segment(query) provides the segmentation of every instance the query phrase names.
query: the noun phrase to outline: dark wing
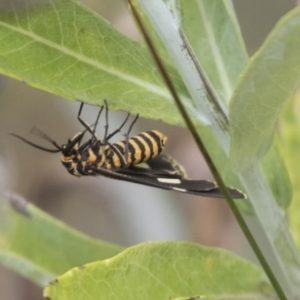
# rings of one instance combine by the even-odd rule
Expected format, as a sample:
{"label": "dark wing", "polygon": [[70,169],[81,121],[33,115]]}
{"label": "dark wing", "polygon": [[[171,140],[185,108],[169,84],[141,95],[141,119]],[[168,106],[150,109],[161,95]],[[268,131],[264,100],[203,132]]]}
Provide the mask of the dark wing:
{"label": "dark wing", "polygon": [[139,176],[156,177],[160,176],[174,178],[186,178],[186,173],[183,167],[175,160],[171,156],[160,154],[160,155],[146,162],[131,166],[128,168],[113,169],[118,173],[131,174],[139,174]]}
{"label": "dark wing", "polygon": [[182,165],[181,165],[174,159],[171,156],[163,154],[160,154],[160,155],[148,161],[147,164],[154,174],[161,175],[166,174],[164,175],[169,175],[172,177],[186,178],[187,177],[186,172]]}
{"label": "dark wing", "polygon": [[[188,179],[175,177],[171,178],[169,173],[165,176],[157,173],[155,177],[151,170],[141,171],[135,172],[135,169],[129,168],[128,169],[108,170],[91,166],[89,170],[92,170],[94,174],[98,174],[107,177],[120,180],[127,181],[135,183],[142,184],[167,190],[171,190],[189,194],[193,194],[206,197],[210,197],[223,198],[222,194],[214,182],[205,180],[190,180]],[[233,198],[240,199],[246,198],[243,193],[233,188],[229,188],[229,191]]]}

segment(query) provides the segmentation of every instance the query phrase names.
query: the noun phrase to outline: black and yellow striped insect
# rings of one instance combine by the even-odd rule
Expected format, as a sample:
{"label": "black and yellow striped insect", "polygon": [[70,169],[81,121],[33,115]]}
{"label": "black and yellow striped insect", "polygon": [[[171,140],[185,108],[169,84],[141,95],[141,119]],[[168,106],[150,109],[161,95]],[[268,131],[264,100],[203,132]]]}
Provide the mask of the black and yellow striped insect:
{"label": "black and yellow striped insect", "polygon": [[[32,132],[53,144],[56,149],[49,149],[33,143],[16,134],[11,134],[30,145],[41,150],[53,153],[61,152],[61,161],[70,174],[77,176],[85,176],[100,175],[112,178],[142,184],[154,187],[186,193],[209,197],[223,197],[220,191],[214,182],[205,180],[193,180],[187,179],[186,174],[182,166],[169,156],[161,153],[164,148],[167,138],[164,134],[156,130],[141,133],[133,137],[129,137],[132,128],[138,118],[138,114],[134,119],[125,135],[125,140],[113,144],[108,141],[119,132],[120,132],[129,119],[129,113],[119,128],[108,134],[108,106],[105,100],[105,115],[106,121],[104,137],[102,140],[96,135],[96,130],[99,119],[104,107],[102,106],[98,114],[95,124],[92,126],[87,123],[80,117],[84,103],[81,103],[77,118],[82,125],[84,126],[85,130],[77,134],[65,144],[61,146],[44,133],[36,128]],[[238,199],[245,198],[244,194],[238,190],[233,188],[229,188],[232,197]],[[82,139],[86,133],[90,133],[91,137],[86,142],[82,143]]]}

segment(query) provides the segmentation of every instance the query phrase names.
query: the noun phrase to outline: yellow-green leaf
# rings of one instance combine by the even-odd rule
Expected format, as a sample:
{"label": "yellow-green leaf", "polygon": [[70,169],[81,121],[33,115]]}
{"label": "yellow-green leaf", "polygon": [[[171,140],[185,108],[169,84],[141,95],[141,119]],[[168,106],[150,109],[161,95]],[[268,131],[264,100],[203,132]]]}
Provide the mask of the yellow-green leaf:
{"label": "yellow-green leaf", "polygon": [[[138,113],[142,116],[154,119],[161,119],[174,125],[182,122],[170,95],[147,49],[141,44],[123,35],[112,26],[104,19],[76,1],[68,0],[55,0],[39,4],[28,5],[25,1],[24,6],[0,11],[0,72],[4,74],[26,82],[31,85],[70,99],[80,100],[99,105],[103,104],[103,99],[108,98],[111,110],[121,109],[129,111],[134,114]],[[169,67],[168,69],[183,99],[187,100],[189,96],[174,67]]]}
{"label": "yellow-green leaf", "polygon": [[148,242],[128,249],[113,258],[89,264],[82,267],[73,269],[58,278],[45,289],[44,295],[52,300],[70,299],[74,300],[95,299],[116,299],[120,300],[139,299],[153,299],[162,300],[193,296],[228,297],[225,299],[240,299],[250,294],[254,300],[269,295],[271,288],[267,282],[263,273],[257,266],[226,251],[204,247],[196,244],[185,242]]}
{"label": "yellow-green leaf", "polygon": [[[64,224],[38,209],[32,205],[23,206],[19,212],[12,208],[8,199],[0,197],[0,263],[40,285],[44,286],[51,280],[73,267],[97,260],[105,259],[117,254],[122,250],[122,247],[88,237]],[[16,201],[13,197],[11,200]]]}
{"label": "yellow-green leaf", "polygon": [[241,77],[230,104],[231,142],[231,160],[233,167],[237,170],[242,170],[250,166],[255,161],[263,156],[271,145],[277,119],[285,104],[295,90],[300,80],[300,57],[299,53],[300,45],[300,6],[284,16],[272,31],[260,49],[250,61]]}

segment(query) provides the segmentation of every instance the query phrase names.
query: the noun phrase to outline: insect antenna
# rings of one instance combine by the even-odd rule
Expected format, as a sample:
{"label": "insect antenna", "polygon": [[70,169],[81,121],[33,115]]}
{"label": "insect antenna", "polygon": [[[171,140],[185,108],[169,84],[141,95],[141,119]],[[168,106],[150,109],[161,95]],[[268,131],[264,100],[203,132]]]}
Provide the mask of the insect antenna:
{"label": "insect antenna", "polygon": [[56,153],[61,152],[61,147],[53,140],[46,134],[39,129],[35,127],[33,127],[30,132],[31,133],[44,139],[48,141],[54,145],[57,149],[49,149],[36,144],[31,142],[24,138],[16,134],[12,133],[9,134],[18,138],[28,144],[36,148],[47,152]]}
{"label": "insect antenna", "polygon": [[53,144],[56,148],[60,149],[60,146],[51,138],[45,133],[43,131],[38,128],[34,126],[35,127],[32,127],[29,133],[37,136]]}

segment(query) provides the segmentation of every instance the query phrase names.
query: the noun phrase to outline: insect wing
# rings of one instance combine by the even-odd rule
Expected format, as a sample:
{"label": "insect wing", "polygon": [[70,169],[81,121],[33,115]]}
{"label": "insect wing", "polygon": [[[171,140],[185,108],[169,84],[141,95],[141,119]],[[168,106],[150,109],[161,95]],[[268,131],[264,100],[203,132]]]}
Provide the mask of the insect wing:
{"label": "insect wing", "polygon": [[171,177],[182,178],[186,178],[187,176],[185,171],[183,167],[174,159],[171,156],[163,154],[160,154],[159,156],[147,162],[148,165],[152,172],[158,175],[170,175]]}
{"label": "insect wing", "polygon": [[151,177],[158,177],[181,178],[186,178],[186,173],[184,169],[178,162],[168,155],[160,154],[160,155],[146,162],[141,163],[137,165],[131,166],[130,168],[122,169],[121,168],[116,171],[119,173],[130,174],[135,175]]}
{"label": "insect wing", "polygon": [[[172,190],[184,193],[193,194],[202,196],[209,197],[223,198],[223,195],[217,187],[215,183],[211,181],[201,180],[194,180],[182,179],[178,178],[145,176],[140,174],[136,174],[129,169],[122,169],[122,172],[116,171],[107,170],[102,168],[90,167],[94,174],[98,174],[107,177],[115,179],[137,183],[159,188],[167,190]],[[233,198],[245,198],[244,194],[235,189],[229,189],[230,192]]]}

